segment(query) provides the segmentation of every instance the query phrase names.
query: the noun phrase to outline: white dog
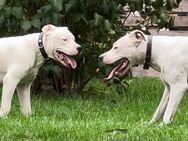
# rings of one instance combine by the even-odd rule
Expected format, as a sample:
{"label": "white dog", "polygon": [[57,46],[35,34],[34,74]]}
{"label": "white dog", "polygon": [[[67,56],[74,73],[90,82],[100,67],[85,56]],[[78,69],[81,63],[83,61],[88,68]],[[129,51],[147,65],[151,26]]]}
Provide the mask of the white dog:
{"label": "white dog", "polygon": [[47,58],[52,58],[58,61],[67,67],[76,68],[77,65],[75,60],[71,56],[78,54],[80,46],[75,42],[75,38],[71,32],[69,31],[67,27],[57,27],[53,25],[47,25],[42,28],[42,33],[38,33],[30,34],[24,36],[10,37],[0,39],[0,80],[3,85],[1,105],[0,112],[0,117],[4,116],[8,114],[10,110],[12,97],[16,88],[17,88],[18,95],[22,113],[27,116],[31,114],[30,93],[30,87],[32,82],[35,78],[41,65],[44,63]]}
{"label": "white dog", "polygon": [[188,86],[187,82],[188,74],[188,37],[178,36],[153,36],[153,37],[145,35],[143,32],[136,30],[122,37],[114,43],[112,49],[102,55],[99,57],[103,58],[103,62],[106,64],[118,63],[118,65],[110,72],[108,76],[105,80],[109,80],[113,78],[113,76],[120,76],[125,74],[128,69],[136,64],[144,64],[145,68],[147,68],[150,66],[160,72],[162,81],[164,82],[165,88],[161,101],[153,116],[152,120],[150,122],[152,123],[158,121],[163,115],[163,122],[166,124],[172,123],[171,122],[178,106]]}

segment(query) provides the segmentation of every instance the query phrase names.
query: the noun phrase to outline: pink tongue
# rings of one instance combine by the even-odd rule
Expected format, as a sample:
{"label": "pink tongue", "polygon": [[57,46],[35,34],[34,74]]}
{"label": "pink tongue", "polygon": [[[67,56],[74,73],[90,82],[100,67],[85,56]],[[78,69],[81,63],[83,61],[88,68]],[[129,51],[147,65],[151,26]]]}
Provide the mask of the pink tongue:
{"label": "pink tongue", "polygon": [[104,80],[104,82],[109,80],[113,78],[112,77],[119,73],[119,71],[123,68],[127,66],[128,61],[126,59],[126,62],[123,62],[123,65],[122,63],[118,65],[113,69],[112,69],[107,78],[104,78],[103,82]]}
{"label": "pink tongue", "polygon": [[108,81],[108,80],[112,79],[112,78],[114,75],[116,71],[116,69],[121,65],[116,66],[113,70],[112,70],[108,76],[109,77],[104,78],[104,81]]}
{"label": "pink tongue", "polygon": [[66,58],[68,62],[71,66],[74,70],[77,66],[77,64],[75,60],[69,57],[66,57]]}

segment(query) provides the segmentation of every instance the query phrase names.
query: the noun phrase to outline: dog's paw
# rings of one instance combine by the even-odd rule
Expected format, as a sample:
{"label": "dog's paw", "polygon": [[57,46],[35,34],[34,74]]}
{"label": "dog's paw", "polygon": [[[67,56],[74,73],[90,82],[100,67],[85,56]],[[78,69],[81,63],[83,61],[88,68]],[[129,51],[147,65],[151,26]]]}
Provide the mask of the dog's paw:
{"label": "dog's paw", "polygon": [[171,120],[167,120],[163,119],[163,123],[164,125],[168,125],[171,124]]}
{"label": "dog's paw", "polygon": [[5,111],[0,110],[0,118],[7,118],[8,112],[3,112]]}
{"label": "dog's paw", "polygon": [[152,120],[151,120],[147,123],[150,125],[154,124],[156,122]]}
{"label": "dog's paw", "polygon": [[31,107],[29,106],[24,106],[26,107],[21,107],[20,109],[23,116],[27,117],[31,115],[32,114]]}
{"label": "dog's paw", "polygon": [[32,114],[33,113],[29,113],[25,114],[26,113],[22,114],[24,113],[21,114],[27,118],[31,116]]}
{"label": "dog's paw", "polygon": [[29,110],[30,111],[25,111],[21,110],[22,115],[26,117],[27,117],[31,116],[32,112]]}

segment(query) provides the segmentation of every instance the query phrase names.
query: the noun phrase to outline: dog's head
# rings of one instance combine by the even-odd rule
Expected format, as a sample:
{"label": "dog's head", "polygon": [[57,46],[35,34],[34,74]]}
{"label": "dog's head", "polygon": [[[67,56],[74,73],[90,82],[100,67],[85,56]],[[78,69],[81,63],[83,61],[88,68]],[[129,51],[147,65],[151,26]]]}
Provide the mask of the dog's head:
{"label": "dog's head", "polygon": [[73,34],[69,31],[67,27],[57,27],[53,25],[49,24],[50,25],[45,25],[42,29],[42,31],[44,35],[44,42],[45,48],[47,52],[49,57],[59,61],[61,63],[66,67],[75,68],[76,68],[77,64],[76,61],[70,56],[76,55],[78,54],[80,49],[80,45],[75,42],[75,38]]}
{"label": "dog's head", "polygon": [[103,63],[106,64],[117,64],[115,68],[112,69],[107,77],[106,79],[105,77],[105,81],[107,81],[111,79],[115,76],[121,76],[125,74],[128,71],[130,67],[140,63],[141,59],[143,58],[141,55],[141,50],[140,48],[146,43],[146,39],[144,34],[142,31],[136,30],[122,37],[114,43],[112,48],[108,51],[99,56],[102,58]]}

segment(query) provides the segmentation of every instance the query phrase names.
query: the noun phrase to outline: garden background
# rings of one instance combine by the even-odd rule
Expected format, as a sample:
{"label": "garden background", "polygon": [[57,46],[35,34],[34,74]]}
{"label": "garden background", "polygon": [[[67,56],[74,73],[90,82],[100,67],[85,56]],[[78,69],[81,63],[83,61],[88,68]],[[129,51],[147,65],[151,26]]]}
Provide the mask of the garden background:
{"label": "garden background", "polygon": [[[13,109],[10,115],[6,118],[0,120],[0,140],[65,140],[69,141],[78,140],[138,140],[188,140],[187,131],[187,103],[185,97],[179,109],[182,109],[177,112],[177,117],[170,126],[164,126],[159,123],[154,125],[147,125],[160,99],[163,88],[162,84],[158,78],[132,78],[131,70],[125,78],[118,79],[118,78],[107,84],[103,84],[101,81],[110,68],[102,64],[98,59],[99,55],[110,48],[113,42],[121,36],[134,29],[144,29],[145,34],[150,34],[149,29],[151,27],[164,28],[173,28],[175,18],[171,16],[171,11],[179,6],[180,0],[157,0],[153,1],[149,0],[56,0],[0,0],[0,36],[3,37],[19,35],[23,35],[35,32],[41,32],[41,27],[46,24],[53,24],[57,26],[67,26],[71,32],[75,35],[77,41],[82,47],[82,54],[76,57],[78,64],[77,69],[73,70],[67,69],[52,60],[48,60],[40,70],[36,80],[32,86],[32,107],[33,115],[27,119],[20,114],[17,98],[15,96],[12,104]],[[126,26],[126,21],[130,15],[136,11],[138,12],[143,20],[137,21],[134,26]]]}

